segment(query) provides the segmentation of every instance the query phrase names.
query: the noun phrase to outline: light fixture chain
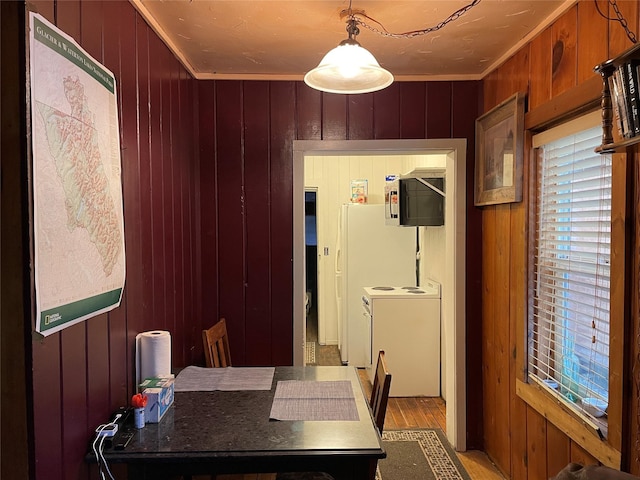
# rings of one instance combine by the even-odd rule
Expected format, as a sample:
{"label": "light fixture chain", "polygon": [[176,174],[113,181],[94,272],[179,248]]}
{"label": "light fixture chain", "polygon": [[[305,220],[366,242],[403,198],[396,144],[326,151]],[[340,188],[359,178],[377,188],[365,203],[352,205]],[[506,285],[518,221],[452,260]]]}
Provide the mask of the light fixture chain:
{"label": "light fixture chain", "polygon": [[637,43],[636,37],[634,33],[630,31],[628,24],[626,20],[620,11],[618,6],[616,0],[609,0],[609,2],[617,16],[619,22],[624,29],[628,37],[633,44]]}
{"label": "light fixture chain", "polygon": [[602,12],[598,4],[598,0],[594,0],[595,7],[599,15],[608,20],[617,21],[623,28],[627,36],[632,43],[635,44],[637,43],[637,39],[635,34],[631,31],[626,20],[623,15],[620,11],[618,6],[616,0],[608,0],[608,2],[612,7],[615,13],[617,18],[613,18],[606,15]]}
{"label": "light fixture chain", "polygon": [[[451,22],[456,20],[478,4],[482,0],[473,0],[472,2],[456,11],[444,20],[434,26],[419,30],[401,33],[392,33],[387,31],[380,23],[364,14],[360,13],[354,13],[353,15],[357,23],[363,27],[368,29],[373,32],[387,37],[398,38],[411,38],[427,34],[439,30]],[[359,16],[363,16],[379,24],[382,28],[380,29],[373,26],[358,18]]]}

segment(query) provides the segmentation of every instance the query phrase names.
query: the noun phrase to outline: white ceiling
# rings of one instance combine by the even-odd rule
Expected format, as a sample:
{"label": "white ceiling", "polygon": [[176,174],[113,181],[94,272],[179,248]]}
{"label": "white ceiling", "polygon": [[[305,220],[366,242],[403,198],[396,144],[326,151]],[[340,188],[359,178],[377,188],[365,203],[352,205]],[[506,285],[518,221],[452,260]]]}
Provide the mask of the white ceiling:
{"label": "white ceiling", "polygon": [[[316,66],[325,53],[347,38],[345,18],[341,18],[341,12],[349,8],[349,0],[129,0],[171,49],[193,76],[199,79],[269,79],[300,80],[306,72]],[[497,66],[574,4],[577,0],[482,0],[461,17],[437,31],[409,39],[385,37],[361,26],[357,40],[375,56],[381,65],[392,72],[397,80],[462,79],[480,79]],[[396,33],[425,29],[437,25],[458,9],[470,4],[473,0],[352,0],[353,11],[361,11],[381,23],[389,32]],[[369,19],[362,20],[375,26]]]}

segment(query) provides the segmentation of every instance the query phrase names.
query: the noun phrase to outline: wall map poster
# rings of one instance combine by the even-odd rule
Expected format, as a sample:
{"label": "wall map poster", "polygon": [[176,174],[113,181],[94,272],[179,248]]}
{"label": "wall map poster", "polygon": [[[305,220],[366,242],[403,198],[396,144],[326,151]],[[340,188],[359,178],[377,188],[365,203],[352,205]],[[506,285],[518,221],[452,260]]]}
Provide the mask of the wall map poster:
{"label": "wall map poster", "polygon": [[37,312],[36,331],[47,335],[119,306],[125,282],[125,261],[121,166],[115,76],[90,56],[70,37],[38,15],[30,12],[30,78],[33,173],[35,264],[35,283]]}

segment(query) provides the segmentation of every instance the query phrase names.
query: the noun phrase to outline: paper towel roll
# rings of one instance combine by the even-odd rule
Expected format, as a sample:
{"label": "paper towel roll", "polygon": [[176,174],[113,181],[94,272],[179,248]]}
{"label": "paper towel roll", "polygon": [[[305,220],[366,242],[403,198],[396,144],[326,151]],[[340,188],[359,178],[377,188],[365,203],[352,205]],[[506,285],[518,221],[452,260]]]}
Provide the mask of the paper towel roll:
{"label": "paper towel roll", "polygon": [[136,362],[137,386],[142,381],[147,378],[171,374],[171,334],[167,331],[157,330],[140,333],[136,337]]}

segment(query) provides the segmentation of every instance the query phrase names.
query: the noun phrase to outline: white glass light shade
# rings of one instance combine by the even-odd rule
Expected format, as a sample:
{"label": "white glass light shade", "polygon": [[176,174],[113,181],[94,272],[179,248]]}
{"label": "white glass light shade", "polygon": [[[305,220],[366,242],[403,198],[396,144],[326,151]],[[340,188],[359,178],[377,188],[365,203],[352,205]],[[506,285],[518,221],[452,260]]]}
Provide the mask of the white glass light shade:
{"label": "white glass light shade", "polygon": [[355,40],[346,40],[327,53],[317,67],[306,74],[304,78],[305,83],[315,89],[331,93],[350,94],[366,93],[384,89],[393,82],[393,74],[381,67],[371,53],[362,47]]}

